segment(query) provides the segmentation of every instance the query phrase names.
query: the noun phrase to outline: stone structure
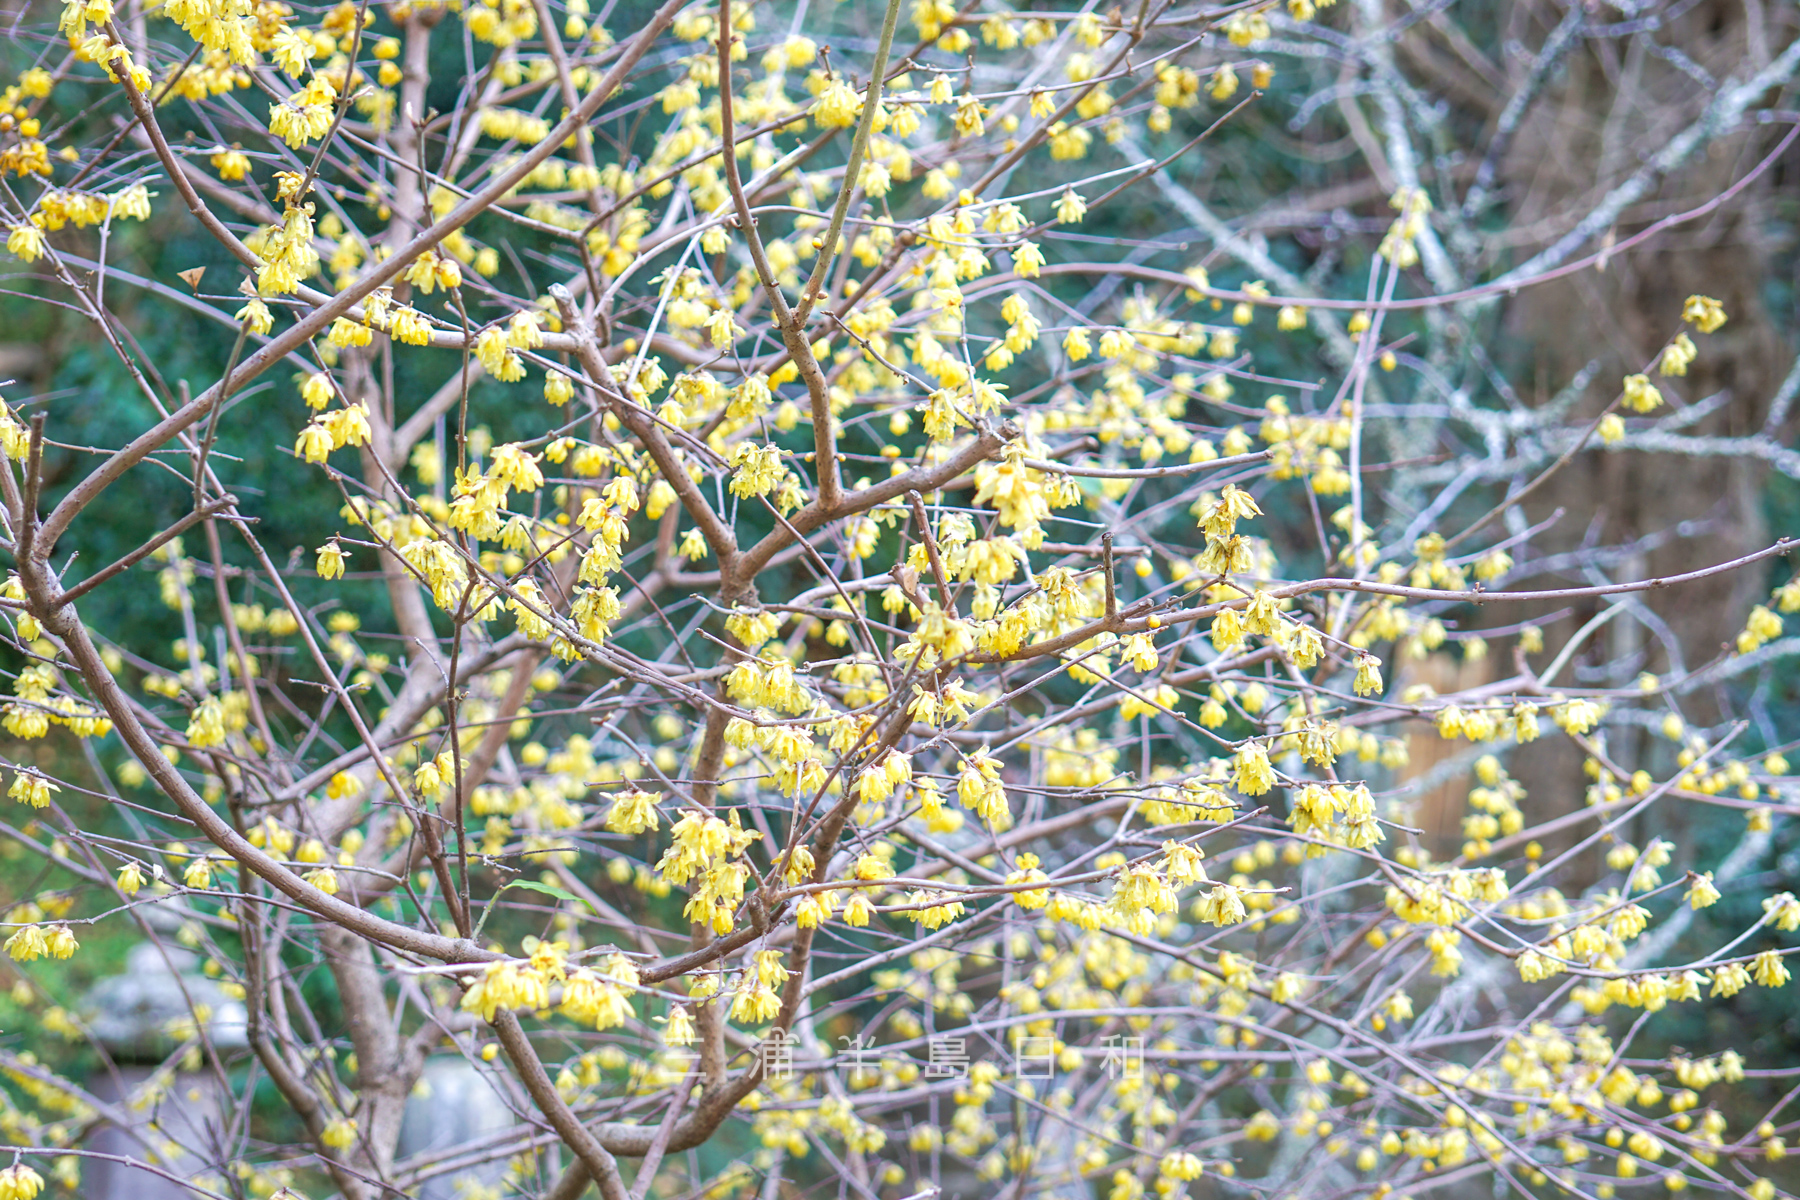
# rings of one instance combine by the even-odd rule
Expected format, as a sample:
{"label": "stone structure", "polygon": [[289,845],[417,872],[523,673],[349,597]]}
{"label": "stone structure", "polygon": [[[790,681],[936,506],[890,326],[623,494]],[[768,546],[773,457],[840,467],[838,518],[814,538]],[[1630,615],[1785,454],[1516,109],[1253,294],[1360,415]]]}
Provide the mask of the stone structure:
{"label": "stone structure", "polygon": [[[129,1126],[103,1125],[88,1139],[87,1149],[142,1161],[154,1150],[163,1169],[180,1177],[201,1171],[201,1160],[192,1155],[166,1152],[171,1143],[192,1147],[218,1147],[226,1137],[225,1115],[217,1082],[211,1072],[166,1072],[157,1080],[158,1067],[180,1044],[172,1031],[193,1019],[196,1008],[207,1012],[206,1035],[219,1052],[243,1049],[246,1044],[246,1015],[243,1006],[196,970],[197,956],[177,946],[145,942],[129,951],[125,973],[99,982],[83,1003],[80,1017],[113,1059],[114,1069],[102,1069],[89,1084],[90,1092],[129,1118]],[[192,1200],[194,1192],[156,1174],[124,1164],[95,1159],[84,1164],[83,1193],[86,1200]]]}
{"label": "stone structure", "polygon": [[467,1182],[493,1189],[506,1172],[506,1159],[462,1167],[459,1160],[477,1159],[517,1122],[515,1114],[482,1072],[462,1057],[444,1056],[429,1059],[412,1098],[407,1103],[395,1159],[408,1167],[452,1167],[407,1190],[413,1200],[463,1200],[471,1194]]}

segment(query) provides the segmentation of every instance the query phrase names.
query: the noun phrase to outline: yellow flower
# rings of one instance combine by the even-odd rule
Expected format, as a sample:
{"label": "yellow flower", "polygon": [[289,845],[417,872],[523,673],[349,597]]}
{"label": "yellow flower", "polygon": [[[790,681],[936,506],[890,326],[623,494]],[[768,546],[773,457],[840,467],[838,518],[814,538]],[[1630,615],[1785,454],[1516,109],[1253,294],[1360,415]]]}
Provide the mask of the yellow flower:
{"label": "yellow flower", "polygon": [[4,943],[5,952],[15,961],[28,962],[49,954],[49,948],[43,931],[38,925],[27,925],[14,932]]}
{"label": "yellow flower", "polygon": [[1202,920],[1221,928],[1240,923],[1248,916],[1241,889],[1229,884],[1215,884],[1210,892],[1196,901],[1192,911],[1196,919]]}
{"label": "yellow flower", "polygon": [[1357,658],[1353,689],[1358,696],[1380,694],[1384,688],[1380,668],[1380,660],[1371,654],[1360,653]]}
{"label": "yellow flower", "polygon": [[1800,903],[1791,892],[1781,892],[1762,901],[1762,907],[1765,914],[1764,920],[1785,932],[1793,932],[1800,929]]}
{"label": "yellow flower", "polygon": [[183,878],[186,886],[197,890],[209,888],[212,883],[212,862],[203,856],[191,860],[184,871]]}
{"label": "yellow flower", "polygon": [[517,349],[526,350],[541,348],[544,344],[539,315],[533,312],[522,311],[514,314],[509,322],[507,330],[507,339],[510,346]]}
{"label": "yellow flower", "polygon": [[12,226],[6,244],[8,251],[26,263],[33,263],[43,254],[47,246],[47,241],[42,230],[32,223],[23,223]]}
{"label": "yellow flower", "polygon": [[270,52],[273,62],[289,75],[297,79],[301,77],[315,52],[312,42],[298,31],[290,28],[283,28],[273,37]]}
{"label": "yellow flower", "polygon": [[22,1163],[16,1163],[0,1173],[0,1200],[34,1200],[44,1187],[44,1180],[33,1168]]}
{"label": "yellow flower", "polygon": [[675,1005],[670,1009],[663,1035],[664,1044],[671,1047],[683,1047],[691,1045],[697,1040],[696,1027],[685,1005]]}
{"label": "yellow flower", "polygon": [[209,696],[192,711],[185,735],[189,743],[198,748],[206,748],[222,744],[225,740],[224,711],[221,703],[217,697]]}
{"label": "yellow flower", "polygon": [[346,556],[336,539],[318,548],[316,552],[317,558],[316,571],[319,577],[327,580],[341,578],[344,573]]}
{"label": "yellow flower", "polygon": [[368,327],[344,317],[339,317],[333,323],[327,335],[327,339],[330,344],[337,347],[360,347],[369,345],[372,339],[372,333]]}
{"label": "yellow flower", "polygon": [[366,446],[372,434],[366,403],[358,403],[327,413],[320,419],[331,436],[333,449],[349,446]]}
{"label": "yellow flower", "polygon": [[1626,407],[1637,413],[1643,414],[1651,412],[1662,404],[1662,398],[1658,389],[1651,384],[1647,376],[1642,374],[1626,376],[1622,384],[1623,402]]}
{"label": "yellow flower", "polygon": [[1181,1181],[1190,1181],[1200,1178],[1204,1172],[1204,1164],[1197,1156],[1188,1152],[1177,1152],[1164,1156],[1159,1165],[1159,1172],[1168,1178]]}
{"label": "yellow flower", "polygon": [[985,131],[984,118],[988,110],[975,95],[966,94],[958,99],[958,105],[953,122],[959,136],[967,138],[979,138]]}
{"label": "yellow flower", "polygon": [[210,156],[209,163],[218,174],[221,179],[228,182],[242,181],[251,171],[251,160],[237,148],[227,149],[219,146]]}
{"label": "yellow flower", "polygon": [[1246,742],[1237,750],[1233,760],[1234,777],[1233,786],[1242,793],[1253,796],[1264,794],[1274,785],[1275,779],[1266,750],[1260,743]]}
{"label": "yellow flower", "polygon": [[1727,316],[1722,305],[1718,300],[1703,295],[1695,294],[1687,298],[1682,310],[1682,319],[1691,324],[1701,333],[1710,334],[1727,322]]}
{"label": "yellow flower", "polygon": [[495,325],[483,330],[475,337],[474,354],[488,372],[498,378],[502,372],[508,370],[508,360],[518,360],[509,343],[506,328],[500,325]]}
{"label": "yellow flower", "polygon": [[401,306],[394,309],[388,316],[388,330],[393,339],[404,344],[418,346],[429,345],[431,340],[431,327],[422,314],[409,306]]}
{"label": "yellow flower", "polygon": [[735,321],[733,312],[728,308],[721,307],[713,312],[706,324],[711,342],[715,349],[728,350],[745,331]]}
{"label": "yellow flower", "polygon": [[333,109],[330,103],[293,102],[305,96],[306,92],[301,92],[288,102],[271,105],[268,127],[271,133],[280,138],[291,148],[297,149],[324,136],[331,126]]}
{"label": "yellow flower", "polygon": [[341,1151],[348,1149],[355,1143],[357,1135],[357,1123],[353,1118],[337,1117],[327,1123],[320,1135],[320,1141],[330,1149]]}
{"label": "yellow flower", "polygon": [[1682,332],[1665,348],[1661,357],[1659,369],[1663,376],[1685,376],[1689,366],[1697,354],[1696,346],[1686,333]]}
{"label": "yellow flower", "polygon": [[631,1016],[629,1000],[623,988],[611,980],[604,978],[583,967],[570,974],[565,985],[563,1002],[560,1011],[570,1018],[602,1030],[624,1024]]}
{"label": "yellow flower", "polygon": [[1010,827],[1012,820],[1007,798],[1000,777],[1000,763],[982,750],[962,760],[958,786],[958,797],[963,807],[973,810],[984,821],[1000,831]]}
{"label": "yellow flower", "polygon": [[67,925],[59,924],[50,929],[46,935],[46,942],[50,955],[58,959],[69,959],[80,946]]}
{"label": "yellow flower", "polygon": [[1260,11],[1252,12],[1239,11],[1227,18],[1222,27],[1232,44],[1239,47],[1247,47],[1270,36],[1270,28],[1266,17]]}
{"label": "yellow flower", "polygon": [[740,981],[728,1013],[729,1019],[740,1024],[763,1024],[769,1022],[779,1013],[781,1005],[780,997],[771,987],[747,974]]}
{"label": "yellow flower", "polygon": [[1102,357],[1109,359],[1118,359],[1129,353],[1134,348],[1135,340],[1129,332],[1121,329],[1109,329],[1102,335],[1099,347]]}
{"label": "yellow flower", "polygon": [[28,804],[37,809],[45,808],[49,804],[52,794],[61,790],[57,785],[52,784],[44,777],[34,772],[19,771],[15,776],[13,782],[8,791],[8,795],[18,802]]}
{"label": "yellow flower", "polygon": [[274,318],[272,312],[262,300],[252,297],[245,305],[236,312],[235,316],[250,332],[260,336],[266,336],[273,328]]}
{"label": "yellow flower", "polygon": [[1239,86],[1239,78],[1229,63],[1220,65],[1215,71],[1208,92],[1215,100],[1222,101],[1228,99],[1235,94]]}
{"label": "yellow flower", "polygon": [[1763,951],[1756,955],[1753,961],[1753,973],[1756,982],[1761,986],[1774,988],[1783,986],[1791,977],[1778,951],[1772,949]]}
{"label": "yellow flower", "polygon": [[308,407],[314,410],[323,410],[329,403],[335,393],[329,374],[322,372],[315,372],[308,376],[302,386],[302,396]]}
{"label": "yellow flower", "polygon": [[741,499],[765,495],[774,489],[784,471],[781,462],[781,449],[778,445],[758,446],[750,442],[740,442],[733,450],[729,461],[735,472],[729,486],[731,493]]}
{"label": "yellow flower", "polygon": [[331,434],[323,425],[315,421],[302,428],[296,442],[295,454],[307,462],[316,464],[325,462],[334,448]]}
{"label": "yellow flower", "polygon": [[662,797],[661,793],[639,791],[633,787],[616,795],[605,819],[606,828],[615,833],[636,834],[659,828],[658,810],[656,806]]}
{"label": "yellow flower", "polygon": [[827,129],[845,128],[855,124],[859,117],[863,99],[840,78],[834,78],[820,93],[811,110],[813,121],[818,128]]}
{"label": "yellow flower", "polygon": [[1712,985],[1709,995],[1714,998],[1728,998],[1736,994],[1749,984],[1750,974],[1742,964],[1733,963],[1717,969],[1714,973]]}
{"label": "yellow flower", "polygon": [[574,397],[574,387],[568,377],[559,371],[551,370],[546,375],[544,393],[547,403],[560,407]]}
{"label": "yellow flower", "polygon": [[874,910],[873,905],[864,892],[857,890],[846,903],[843,916],[847,925],[860,928],[867,926]]}

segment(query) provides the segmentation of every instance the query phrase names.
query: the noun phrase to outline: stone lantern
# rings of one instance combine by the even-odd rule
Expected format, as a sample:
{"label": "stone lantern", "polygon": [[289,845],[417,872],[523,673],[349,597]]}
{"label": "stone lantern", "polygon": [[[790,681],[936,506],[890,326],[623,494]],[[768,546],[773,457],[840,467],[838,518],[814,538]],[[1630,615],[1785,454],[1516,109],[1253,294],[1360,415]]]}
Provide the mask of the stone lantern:
{"label": "stone lantern", "polygon": [[504,1157],[482,1161],[490,1148],[498,1146],[518,1119],[486,1074],[464,1057],[444,1055],[429,1058],[404,1112],[396,1159],[408,1168],[428,1174],[423,1181],[407,1189],[407,1195],[415,1200],[461,1200],[472,1193],[469,1183],[491,1190],[504,1177],[508,1163]]}
{"label": "stone lantern", "polygon": [[246,1047],[246,1013],[241,1003],[226,996],[219,984],[199,973],[196,954],[171,944],[145,942],[131,948],[124,972],[97,983],[80,1006],[82,1021],[113,1060],[111,1067],[100,1069],[88,1086],[94,1097],[110,1105],[123,1124],[107,1124],[96,1130],[87,1145],[93,1151],[132,1159],[132,1164],[93,1159],[84,1167],[84,1200],[192,1200],[192,1191],[134,1164],[151,1159],[167,1173],[185,1178],[207,1170],[206,1160],[178,1149],[229,1145],[231,1135],[228,1106],[233,1097],[222,1093],[212,1071],[186,1071],[166,1061],[182,1044],[177,1035],[185,1025],[191,1037],[196,1010],[206,1013],[204,1032],[214,1048],[223,1053]]}
{"label": "stone lantern", "polygon": [[[86,1144],[94,1152],[130,1159],[131,1163],[89,1159],[83,1169],[83,1200],[194,1200],[195,1192],[135,1164],[150,1161],[169,1174],[184,1179],[217,1169],[211,1148],[230,1145],[237,1131],[233,1123],[235,1096],[222,1091],[212,1070],[187,1071],[168,1060],[192,1034],[195,1009],[206,1011],[205,1034],[223,1057],[248,1046],[245,1007],[198,970],[199,956],[167,940],[138,944],[128,953],[125,972],[98,982],[80,1006],[80,1019],[113,1061],[89,1080],[88,1089],[119,1120],[97,1128]],[[484,1071],[463,1057],[444,1055],[429,1059],[405,1111],[395,1161],[427,1177],[405,1190],[409,1200],[464,1200],[472,1182],[490,1190],[505,1176],[507,1161],[490,1156],[517,1123],[517,1115]],[[171,935],[180,921],[154,905],[152,926]],[[198,1148],[201,1154],[184,1153],[176,1147]]]}

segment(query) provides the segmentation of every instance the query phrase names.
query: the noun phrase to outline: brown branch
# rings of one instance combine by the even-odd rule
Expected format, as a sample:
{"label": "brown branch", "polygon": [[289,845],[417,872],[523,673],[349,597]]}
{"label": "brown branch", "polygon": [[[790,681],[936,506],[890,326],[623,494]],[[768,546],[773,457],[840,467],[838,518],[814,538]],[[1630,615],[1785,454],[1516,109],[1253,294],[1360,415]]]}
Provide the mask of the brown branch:
{"label": "brown branch", "polygon": [[906,496],[920,531],[920,535],[927,552],[927,556],[938,594],[940,607],[948,614],[951,607],[951,594],[936,538],[925,509],[922,497],[917,490],[909,490]]}
{"label": "brown branch", "polygon": [[227,495],[205,504],[187,514],[178,521],[137,548],[55,598],[51,603],[54,608],[70,603],[146,558],[200,522],[236,505],[236,497]]}
{"label": "brown branch", "polygon": [[566,1145],[575,1153],[590,1177],[598,1182],[605,1200],[630,1200],[615,1158],[575,1116],[556,1089],[537,1054],[524,1033],[515,1014],[503,1007],[495,1015],[493,1027],[532,1099]]}

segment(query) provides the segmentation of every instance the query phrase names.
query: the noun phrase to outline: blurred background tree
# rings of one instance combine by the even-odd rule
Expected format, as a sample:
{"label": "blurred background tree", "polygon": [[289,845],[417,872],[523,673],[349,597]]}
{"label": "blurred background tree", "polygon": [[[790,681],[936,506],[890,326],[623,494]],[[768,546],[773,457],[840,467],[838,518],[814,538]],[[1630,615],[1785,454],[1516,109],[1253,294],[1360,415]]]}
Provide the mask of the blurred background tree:
{"label": "blurred background tree", "polygon": [[[1346,530],[1313,445],[1296,471],[1310,486],[1252,485],[1282,578],[1301,580],[1346,568],[1360,543],[1414,565],[1418,540],[1437,530],[1511,547],[1509,587],[1596,587],[1692,572],[1757,552],[1800,529],[1793,79],[1800,23],[1790,5],[1675,2],[1581,5],[1363,1],[1045,9],[906,6],[889,85],[928,120],[913,171],[886,191],[861,180],[852,221],[928,243],[927,215],[998,169],[978,203],[1016,196],[1048,261],[1028,293],[1047,325],[1044,351],[1003,372],[1031,447],[1102,471],[1151,468],[1145,422],[1063,345],[1064,330],[1204,333],[1141,374],[1154,402],[1186,400],[1188,436],[1239,449],[1281,448],[1283,412],[1342,419],[1351,388],[1364,420],[1360,502],[1371,534]],[[365,545],[348,579],[321,580],[315,554],[349,530],[346,493],[454,497],[456,463],[492,464],[494,447],[542,450],[571,427],[538,397],[551,356],[579,380],[587,367],[549,294],[553,281],[599,289],[622,273],[569,225],[603,213],[614,247],[625,241],[619,214],[640,186],[640,224],[655,248],[598,317],[613,368],[654,352],[729,375],[783,362],[782,335],[771,330],[740,222],[728,249],[698,241],[708,214],[728,211],[719,174],[676,169],[720,136],[716,70],[709,84],[708,6],[678,15],[565,165],[586,157],[629,174],[584,187],[534,182],[472,226],[455,307],[433,309],[440,349],[408,357],[321,349],[323,337],[235,392],[212,454],[302,611],[373,715],[397,702],[420,641],[393,602],[414,603],[446,648],[461,627]],[[261,128],[292,85],[260,45],[258,65],[197,104],[180,88],[156,109],[204,198],[240,234],[267,237],[277,211],[273,171],[319,169],[319,253],[355,247],[311,286],[345,283],[509,163],[578,99],[563,50],[590,56],[596,81],[610,50],[655,20],[648,5],[262,6],[257,13],[307,32],[311,78],[398,62],[419,81],[420,111],[347,108],[341,130],[291,155]],[[98,321],[66,295],[43,261],[20,264],[4,286],[0,375],[19,418],[48,413],[40,486],[48,513],[91,469],[94,449],[123,446],[250,352],[231,316],[244,270],[231,251],[188,215],[134,110],[93,62],[71,54],[59,4],[13,6],[1,50],[12,107],[4,144],[15,152],[38,138],[79,151],[45,179],[14,169],[5,195],[9,226],[84,171],[108,192],[148,180],[156,215],[60,235],[56,253],[104,307]],[[1676,589],[1461,608],[1446,601],[1385,649],[1394,704],[1426,714],[1510,678],[1532,643],[1555,652],[1580,632],[1563,683],[1628,694],[1643,672],[1671,687],[1672,734],[1664,714],[1612,718],[1604,745],[1613,760],[1671,779],[1688,768],[1695,738],[1748,765],[1739,807],[1664,806],[1616,829],[1616,842],[1649,847],[1660,837],[1679,848],[1671,874],[1709,870],[1731,885],[1718,906],[1680,907],[1654,930],[1666,962],[1699,961],[1761,917],[1760,898],[1800,882],[1793,820],[1747,826],[1742,811],[1767,800],[1771,759],[1796,743],[1800,704],[1791,664],[1799,638],[1731,652],[1752,608],[1792,576],[1786,560],[1766,559]],[[226,536],[214,556],[197,533],[80,601],[81,618],[159,710],[168,745],[198,697],[181,692],[182,642],[199,634],[213,663],[229,664],[213,576],[247,613],[269,706],[294,730],[295,767],[353,753],[359,733],[291,630],[266,618],[284,606],[260,562]],[[905,1194],[933,1180],[965,1195],[1134,1195],[1129,1186],[1274,1196],[1424,1185],[1397,1167],[1392,1182],[1306,1165],[1298,1134],[1274,1150],[1224,1149],[1255,1114],[1282,1108],[1253,1075],[1223,1100],[1204,1086],[1185,1093],[1208,1147],[1201,1158],[1236,1164],[1238,1180],[1185,1181],[1152,1161],[1059,1183],[914,1139],[892,1180],[862,1161],[847,1171],[783,1166],[768,1124],[735,1120],[650,1193],[687,1196],[719,1182],[764,1194]],[[101,1070],[102,1048],[70,1016],[73,1003],[147,937],[199,947],[205,973],[228,978],[248,952],[224,904],[168,939],[134,917],[81,931],[82,954],[18,967],[0,1003],[13,1107],[3,1115],[14,1142],[78,1149],[91,1118],[58,1120],[31,1068],[87,1079]],[[7,740],[7,762],[64,782],[56,824],[29,818],[2,825],[0,893],[18,927],[43,920],[43,898],[88,894],[68,835],[152,848],[173,837],[167,804],[117,738]],[[570,878],[549,872],[533,892],[495,890],[543,852],[503,826],[476,890],[496,914],[486,934],[516,948],[590,899],[640,905],[629,926],[686,934],[681,898],[646,883],[656,854],[617,855],[592,819]],[[1800,1056],[1790,992],[1753,988],[1704,1006],[1673,1007],[1632,1042],[1628,1067],[1727,1045],[1765,1065],[1715,1104],[1739,1132],[1783,1098]],[[771,3],[743,7],[753,15],[743,85],[786,74],[791,109],[758,97],[770,126],[826,105],[833,65],[860,91],[872,68],[885,5]],[[1175,595],[1195,566],[1191,478],[1078,481],[1083,493],[1066,525],[1048,527],[1057,554],[1111,528],[1143,555],[1142,597]],[[172,447],[96,498],[57,544],[56,569],[77,581],[143,545],[194,509],[191,456]],[[1389,769],[1396,824],[1422,854],[1405,867],[1466,852],[1478,749],[1440,738],[1426,720],[1394,728],[1410,763]],[[486,679],[478,711],[498,723],[524,711],[502,754],[517,788],[573,737],[598,737],[593,713],[616,665],[553,676],[541,697],[509,695],[549,658],[537,650]],[[221,1194],[266,1196],[281,1182],[324,1192],[354,1185],[323,1170],[320,1137],[239,1060],[217,1064],[243,1098],[257,1153],[221,1150],[206,1163]],[[1620,869],[1586,829],[1563,819],[1582,808],[1595,746],[1548,737],[1505,765],[1548,827],[1529,861],[1581,848],[1558,884],[1564,894],[1600,891]],[[388,432],[436,404],[422,442],[435,469],[380,461],[380,440],[319,470],[296,453],[292,435],[311,418],[305,383],[316,371],[378,399]],[[667,567],[666,545],[631,576],[663,572],[608,643],[644,662],[691,641],[698,679],[742,647],[694,598],[708,587]],[[769,134],[757,150],[785,153],[821,139],[806,169],[755,195],[771,239],[804,274],[820,213],[831,209],[852,131],[816,121]],[[876,576],[923,537],[893,505],[873,554],[846,528],[819,542],[830,569],[794,555],[755,579],[765,603],[805,596],[796,654],[828,661],[821,579]],[[707,710],[673,683],[607,746],[606,789],[651,763],[685,788]],[[1595,423],[1622,379],[1653,368],[1691,294],[1719,300],[1730,318],[1677,380],[1658,377],[1670,407],[1617,430]],[[879,480],[891,463],[931,462],[922,415],[910,427],[870,390],[850,400],[844,474]],[[477,353],[471,331],[536,312],[554,336],[527,384],[454,383]],[[155,6],[120,2],[114,29],[161,87],[187,71],[224,71]],[[311,1051],[352,1054],[358,1018],[345,978],[304,949],[283,950],[314,1026]],[[736,368],[697,327],[674,328],[663,283],[700,264],[707,305],[744,317]],[[1096,722],[1123,773],[1202,762],[1172,729]],[[409,126],[431,155],[460,163],[422,213],[394,213]],[[1454,986],[1498,1027],[1521,1016],[1508,996],[1519,986],[1512,962],[1485,961]],[[579,1153],[522,1150],[505,1187],[571,1196]],[[815,448],[805,394],[791,380],[759,437],[800,461]],[[971,366],[1011,327],[998,290],[966,279]],[[927,92],[938,78],[988,104],[991,127],[976,133]],[[1088,702],[1066,678],[1017,699],[1022,722]],[[395,893],[382,903],[424,930],[454,916],[446,898]],[[1007,160],[1044,119],[1037,96],[1083,106],[1021,162]],[[830,293],[882,276],[883,246],[851,249]],[[867,976],[843,1010],[864,1019],[883,1012],[898,977]],[[748,548],[783,524],[761,506],[732,506],[738,545]],[[1085,845],[1057,839],[1044,861],[1072,879],[1091,866]],[[895,285],[895,309],[935,312],[923,269]],[[1047,788],[1043,748],[1010,765],[1008,785]],[[236,187],[214,159],[241,142],[254,164],[250,186]],[[1432,1011],[1414,1037],[1451,1036],[1462,1018],[1452,1002]],[[906,1126],[948,1122],[915,1106],[888,1109],[895,1148]],[[1092,205],[1084,220],[1053,220],[1048,207],[1067,188]],[[1292,814],[1278,808],[1243,853],[1275,846]],[[729,425],[722,406],[691,416],[695,444]],[[1208,698],[1206,675],[1183,683],[1187,726]],[[863,345],[853,326],[821,322],[806,336]],[[1460,1176],[1442,1191],[1503,1188],[1498,1172]],[[725,466],[708,462],[707,497],[727,505]],[[28,671],[33,638],[22,631],[6,669]],[[1092,72],[1124,53],[1097,105]],[[383,45],[420,37],[422,56],[400,60]],[[1234,737],[1264,726],[1234,703]],[[1032,1127],[1021,1100],[1010,1115],[1015,1140]],[[204,788],[221,778],[190,759],[183,767]],[[1020,29],[1041,17],[1044,38],[1020,47]],[[234,1180],[222,1167],[241,1161],[268,1168]],[[1778,1157],[1759,1169],[1792,1189]],[[1469,528],[1511,494],[1504,518]],[[358,1168],[392,1168],[391,1146]],[[454,823],[474,841],[493,823]]]}

